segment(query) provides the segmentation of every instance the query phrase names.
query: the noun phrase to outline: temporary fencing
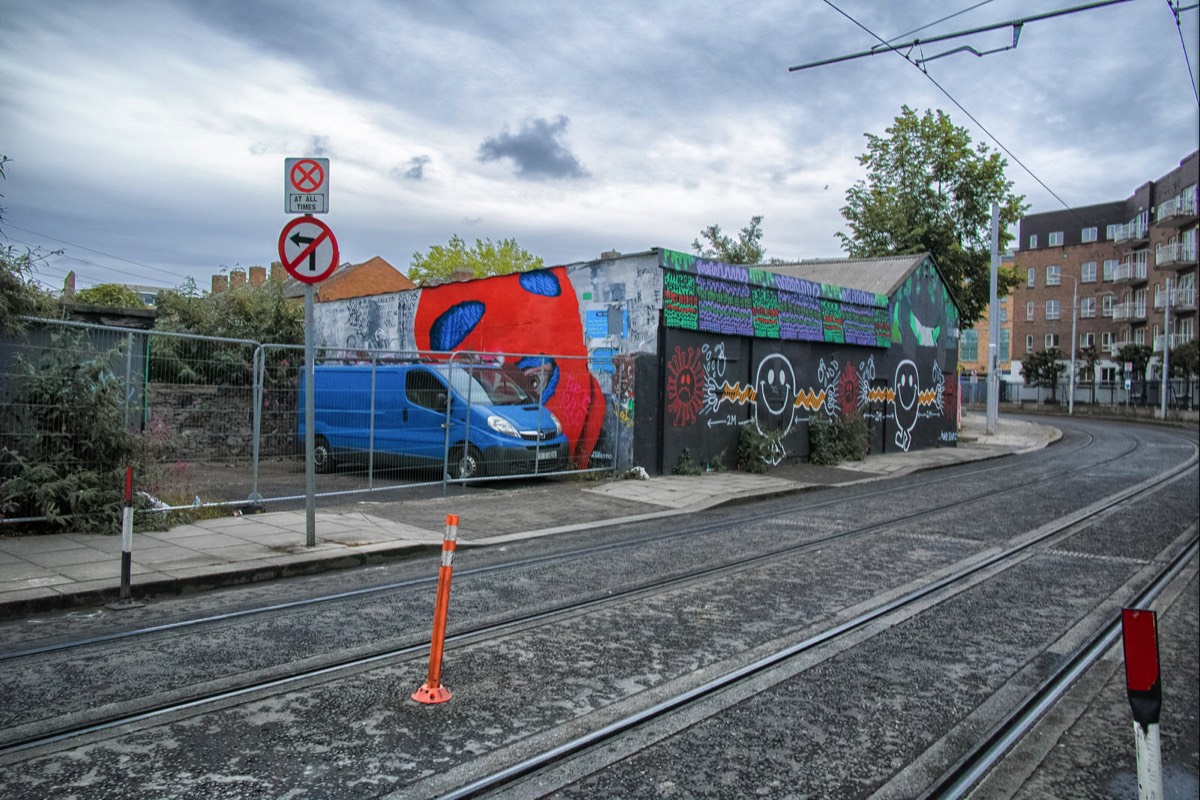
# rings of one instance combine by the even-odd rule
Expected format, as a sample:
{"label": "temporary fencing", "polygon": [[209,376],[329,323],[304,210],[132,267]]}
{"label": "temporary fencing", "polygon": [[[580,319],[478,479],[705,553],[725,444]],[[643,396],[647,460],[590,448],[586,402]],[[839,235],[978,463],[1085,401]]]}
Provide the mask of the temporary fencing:
{"label": "temporary fencing", "polygon": [[[302,388],[304,348],[238,339],[131,329],[61,320],[31,320],[26,334],[0,341],[0,523],[65,521],[88,515],[86,529],[116,531],[120,526],[121,491],[126,465],[137,464],[138,508],[168,511],[296,500],[305,496]],[[318,495],[324,497],[427,485],[614,470],[623,426],[611,424],[616,409],[604,396],[622,396],[624,373],[615,370],[611,385],[599,389],[588,357],[539,354],[316,349],[317,387],[328,378],[338,390],[316,419]],[[111,507],[111,521],[91,512]]]}

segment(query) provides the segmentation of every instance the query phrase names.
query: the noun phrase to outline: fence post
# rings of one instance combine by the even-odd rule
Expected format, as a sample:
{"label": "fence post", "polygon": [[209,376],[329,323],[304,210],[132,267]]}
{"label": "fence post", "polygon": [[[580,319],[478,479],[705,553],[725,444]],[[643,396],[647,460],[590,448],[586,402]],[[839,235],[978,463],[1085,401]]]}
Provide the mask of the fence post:
{"label": "fence post", "polygon": [[248,499],[253,503],[260,503],[263,498],[258,489],[261,451],[261,432],[263,397],[265,393],[265,345],[259,344],[254,353],[253,360],[254,401],[253,418],[252,463],[252,489]]}
{"label": "fence post", "polygon": [[457,515],[447,514],[446,519],[446,529],[443,542],[431,641],[430,659],[426,683],[410,696],[414,701],[425,704],[436,704],[445,702],[451,699],[451,693],[440,683],[446,623],[452,575],[452,566],[459,520]]}

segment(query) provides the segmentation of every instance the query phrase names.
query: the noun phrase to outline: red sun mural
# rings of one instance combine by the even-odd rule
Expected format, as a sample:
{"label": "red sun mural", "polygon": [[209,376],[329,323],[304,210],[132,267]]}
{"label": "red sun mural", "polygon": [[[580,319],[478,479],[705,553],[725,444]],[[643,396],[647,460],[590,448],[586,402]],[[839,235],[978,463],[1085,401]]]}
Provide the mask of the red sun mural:
{"label": "red sun mural", "polygon": [[674,426],[679,427],[693,424],[697,421],[699,412],[702,406],[704,381],[705,376],[701,351],[691,347],[684,349],[677,347],[667,366],[666,392],[668,413],[672,414]]}

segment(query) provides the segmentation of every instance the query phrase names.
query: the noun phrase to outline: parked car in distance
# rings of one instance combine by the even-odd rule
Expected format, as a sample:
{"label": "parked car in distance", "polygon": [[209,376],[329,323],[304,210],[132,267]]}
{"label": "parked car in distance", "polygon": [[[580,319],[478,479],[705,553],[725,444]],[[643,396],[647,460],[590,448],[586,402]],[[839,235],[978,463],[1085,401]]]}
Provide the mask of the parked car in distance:
{"label": "parked car in distance", "polygon": [[[445,464],[451,479],[469,479],[487,476],[528,475],[558,471],[568,466],[569,446],[558,418],[515,378],[494,365],[416,362],[397,364],[318,365],[314,367],[314,403],[315,469],[326,473],[343,461],[365,462],[372,453],[376,464],[388,463],[403,466],[435,466]],[[305,435],[305,380],[300,378],[298,435],[303,443]]]}

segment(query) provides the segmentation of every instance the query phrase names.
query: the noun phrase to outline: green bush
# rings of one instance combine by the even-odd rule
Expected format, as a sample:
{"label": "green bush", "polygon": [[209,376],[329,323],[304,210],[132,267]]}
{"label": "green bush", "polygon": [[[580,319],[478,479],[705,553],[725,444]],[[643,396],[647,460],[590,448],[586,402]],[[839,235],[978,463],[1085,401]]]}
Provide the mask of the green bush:
{"label": "green bush", "polygon": [[868,448],[868,427],[865,420],[860,413],[855,412],[849,415],[830,418],[821,417],[811,420],[809,426],[809,461],[814,464],[831,465],[850,460],[861,460],[866,456]]}
{"label": "green bush", "polygon": [[672,474],[679,475],[699,475],[703,473],[704,469],[696,463],[689,449],[685,447],[680,454],[677,465],[672,469]]}
{"label": "green bush", "polygon": [[141,439],[125,425],[123,383],[111,370],[112,354],[91,351],[78,331],[56,334],[46,356],[38,363],[17,359],[23,375],[15,381],[0,418],[0,514],[11,516],[45,516],[52,530],[119,533],[123,504],[125,468],[141,462],[143,448]]}
{"label": "green bush", "polygon": [[782,433],[778,431],[761,432],[755,425],[749,424],[742,426],[739,436],[737,454],[738,469],[753,473],[764,473],[777,463],[779,454],[782,448]]}

